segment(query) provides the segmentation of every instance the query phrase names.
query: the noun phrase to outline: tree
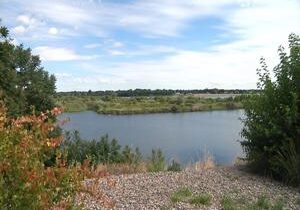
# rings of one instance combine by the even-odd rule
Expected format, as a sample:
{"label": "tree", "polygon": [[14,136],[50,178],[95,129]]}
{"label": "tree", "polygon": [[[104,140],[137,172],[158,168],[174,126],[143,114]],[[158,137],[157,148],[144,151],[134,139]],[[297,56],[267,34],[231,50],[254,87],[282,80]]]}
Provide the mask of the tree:
{"label": "tree", "polygon": [[54,107],[54,101],[53,97],[56,89],[55,84],[56,80],[53,74],[51,75],[41,67],[41,62],[38,56],[32,55],[30,47],[26,49],[23,45],[16,46],[12,44],[8,29],[2,26],[0,28],[0,96],[5,103],[8,110],[9,115],[14,116],[31,113],[33,108],[38,112],[50,110]]}
{"label": "tree", "polygon": [[286,180],[294,184],[300,184],[300,37],[292,33],[289,37],[289,54],[286,53],[283,47],[279,48],[280,63],[273,70],[274,76],[274,80],[271,79],[271,75],[267,67],[265,60],[261,58],[261,69],[258,69],[259,80],[258,87],[261,91],[257,94],[252,95],[245,104],[245,112],[244,127],[242,131],[242,135],[245,139],[241,143],[249,163],[258,171],[270,174],[274,177]]}

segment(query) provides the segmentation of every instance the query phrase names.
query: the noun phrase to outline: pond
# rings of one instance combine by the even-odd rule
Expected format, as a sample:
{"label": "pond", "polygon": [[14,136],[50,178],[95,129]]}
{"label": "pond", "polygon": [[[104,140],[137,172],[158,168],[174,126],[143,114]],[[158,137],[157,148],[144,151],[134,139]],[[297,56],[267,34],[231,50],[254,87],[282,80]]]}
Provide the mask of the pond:
{"label": "pond", "polygon": [[238,140],[241,140],[240,134],[242,126],[240,119],[243,115],[243,110],[234,110],[232,111],[215,111],[201,112],[179,113],[148,114],[132,115],[104,115],[89,111],[74,113],[65,113],[60,116],[60,119],[70,118],[70,122],[64,125],[62,129],[70,131],[78,130],[84,139],[95,139],[107,134],[112,138],[116,138],[121,145],[128,145],[133,148],[138,147],[145,156],[149,155],[152,149],[161,148],[169,162],[173,158],[183,164],[196,161],[202,158],[204,153],[209,152],[214,158],[217,164],[232,164],[237,157],[242,155],[242,150]]}

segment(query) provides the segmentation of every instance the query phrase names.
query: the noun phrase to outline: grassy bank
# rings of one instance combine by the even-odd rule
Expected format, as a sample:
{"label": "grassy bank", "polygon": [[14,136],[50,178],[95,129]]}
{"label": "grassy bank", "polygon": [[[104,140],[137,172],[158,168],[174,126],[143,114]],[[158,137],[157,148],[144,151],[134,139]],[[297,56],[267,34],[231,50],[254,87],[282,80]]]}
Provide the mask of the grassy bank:
{"label": "grassy bank", "polygon": [[190,112],[200,111],[217,110],[239,109],[243,107],[241,102],[244,96],[240,96],[223,98],[208,98],[191,95],[177,95],[175,96],[166,96],[144,97],[127,97],[105,96],[60,96],[56,97],[56,104],[61,107],[67,112],[75,112],[91,110],[103,114],[140,114],[147,113]]}

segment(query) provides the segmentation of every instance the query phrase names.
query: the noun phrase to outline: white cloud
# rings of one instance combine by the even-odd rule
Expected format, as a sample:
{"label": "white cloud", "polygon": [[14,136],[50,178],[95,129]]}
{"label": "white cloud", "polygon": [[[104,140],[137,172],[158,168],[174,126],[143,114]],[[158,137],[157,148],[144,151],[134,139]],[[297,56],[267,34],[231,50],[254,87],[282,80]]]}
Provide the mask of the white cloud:
{"label": "white cloud", "polygon": [[[151,0],[135,1],[129,4],[123,3],[113,3],[109,1],[99,2],[96,1],[88,2],[82,0],[72,1],[63,0],[41,1],[36,0],[26,1],[21,1],[11,0],[20,8],[26,9],[33,13],[39,19],[58,24],[77,33],[85,34],[89,33],[99,36],[107,35],[106,32],[113,28],[117,28],[121,27],[127,30],[133,30],[141,33],[145,36],[177,36],[189,25],[190,21],[203,18],[212,17],[222,19],[226,19],[230,18],[234,28],[238,23],[249,24],[254,19],[259,19],[250,13],[255,10],[256,13],[263,17],[266,21],[253,22],[251,26],[255,27],[270,22],[274,23],[273,18],[277,19],[286,15],[290,16],[289,11],[293,13],[299,9],[299,4],[298,0],[263,0],[259,1],[255,0],[214,0],[206,1],[192,0],[188,1],[174,0]],[[20,15],[17,19],[24,24],[30,24],[37,21],[28,15]],[[239,16],[239,12],[245,13],[246,18],[242,19],[234,18],[235,15]],[[229,25],[223,28],[228,27],[230,31],[232,29]],[[269,22],[266,17],[270,15]],[[234,29],[239,30],[239,28]]]}
{"label": "white cloud", "polygon": [[[55,74],[56,78],[58,79],[58,83],[57,85],[58,91],[73,91],[74,89],[74,83],[75,85],[76,83],[80,90],[91,90],[89,89],[95,90],[99,90],[99,87],[103,87],[103,89],[108,89],[106,88],[113,86],[111,85],[119,79],[113,79],[109,77],[101,75],[89,76],[77,76],[67,73],[61,73],[59,74]],[[124,81],[119,80],[118,83],[122,83]]]}
{"label": "white cloud", "polygon": [[120,42],[114,42],[112,46],[114,48],[120,48],[124,46],[124,44]]}
{"label": "white cloud", "polygon": [[[214,0],[208,1],[192,0],[188,1],[176,0],[148,0],[134,1],[130,3],[112,3],[108,1],[99,2],[93,1],[88,2],[80,0],[72,1],[40,1],[36,0],[26,1],[9,0],[33,13],[35,18],[49,22],[54,26],[68,30],[70,34],[88,37],[105,36],[112,40],[108,43],[93,43],[83,46],[88,49],[103,47],[113,57],[101,63],[96,63],[93,67],[94,75],[84,77],[84,81],[95,81],[95,77],[102,78],[99,74],[105,72],[113,74],[104,79],[112,81],[103,86],[110,89],[143,87],[156,88],[203,88],[218,84],[222,87],[254,88],[257,80],[255,70],[258,66],[259,56],[265,56],[271,68],[277,61],[276,51],[279,45],[286,42],[289,33],[294,32],[300,34],[300,0]],[[187,50],[183,48],[179,49],[177,42],[171,47],[167,36],[185,36],[184,31],[187,27],[202,28],[201,24],[196,24],[199,19],[211,19],[218,20],[219,25],[211,25],[221,33],[216,37],[222,41],[201,49]],[[63,48],[40,49],[45,59],[52,60],[88,60],[91,56],[78,55],[74,51]],[[140,45],[143,41],[131,39],[120,39],[113,41],[114,29],[118,29],[137,32],[144,37],[162,38],[154,45]],[[23,16],[12,31],[22,34],[27,30],[27,19]],[[134,56],[145,55],[159,55],[156,59],[148,60],[134,59]],[[88,89],[89,82],[82,82],[80,86],[73,84],[73,89]],[[131,56],[130,61],[120,63],[116,55]],[[130,41],[139,46],[135,50],[129,49]],[[199,34],[199,42],[202,42],[202,34]],[[15,14],[28,14],[22,11]],[[179,46],[185,46],[181,42]]]}
{"label": "white cloud", "polygon": [[180,50],[175,47],[164,45],[139,45],[134,49],[126,51],[126,56],[131,56],[129,57],[138,56],[144,56],[151,55],[176,53]]}
{"label": "white cloud", "polygon": [[57,48],[46,46],[41,46],[33,49],[33,53],[39,55],[43,61],[62,61],[81,60],[90,60],[99,57],[98,55],[81,55],[77,54],[72,50],[64,48]]}
{"label": "white cloud", "polygon": [[102,46],[102,44],[97,43],[94,43],[90,44],[84,45],[84,48],[91,49],[97,48]]}
{"label": "white cloud", "polygon": [[37,21],[36,19],[31,17],[27,15],[21,15],[17,16],[17,21],[24,25],[30,26],[36,23]]}
{"label": "white cloud", "polygon": [[57,35],[59,31],[58,30],[56,27],[51,27],[50,29],[49,27],[48,33],[52,35]]}
{"label": "white cloud", "polygon": [[21,25],[14,27],[12,30],[12,32],[18,35],[19,34],[23,34],[26,30],[26,28],[22,25]]}
{"label": "white cloud", "polygon": [[[163,1],[157,0],[151,0],[135,1],[129,4],[123,3],[114,3],[109,1],[101,2],[88,2],[81,0],[75,1],[63,0],[41,1],[37,0],[25,1],[10,0],[11,4],[15,4],[17,8],[21,8],[22,10],[29,11],[37,18],[49,22],[55,23],[81,33],[90,33],[99,36],[103,36],[112,28],[122,27],[127,30],[132,30],[143,33],[146,36],[171,36],[178,35],[181,30],[185,28],[187,23],[194,18],[206,17],[208,15],[223,15],[222,8],[235,0],[213,0],[214,3],[209,3],[202,1],[190,0],[192,1],[170,0]],[[31,20],[28,15],[22,15],[18,20],[28,24]]]}
{"label": "white cloud", "polygon": [[125,53],[119,50],[116,50],[110,49],[106,51],[108,52],[108,53],[113,56],[118,56],[126,54]]}

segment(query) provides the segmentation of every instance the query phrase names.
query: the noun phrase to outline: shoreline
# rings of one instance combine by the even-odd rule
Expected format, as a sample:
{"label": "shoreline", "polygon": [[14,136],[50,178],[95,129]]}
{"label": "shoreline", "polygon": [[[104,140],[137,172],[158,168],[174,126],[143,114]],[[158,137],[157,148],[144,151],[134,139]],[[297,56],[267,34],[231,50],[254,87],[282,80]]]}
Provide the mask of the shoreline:
{"label": "shoreline", "polygon": [[172,112],[146,112],[128,113],[106,113],[98,112],[94,110],[87,110],[69,111],[65,111],[62,113],[74,113],[89,112],[93,112],[100,115],[110,116],[108,115],[117,116],[122,116],[141,115],[159,114],[175,114],[192,113],[206,112],[223,111],[230,111],[245,110],[241,107],[238,108],[230,109],[223,108],[225,109],[219,108],[221,109],[216,109],[198,110],[192,111],[186,110],[188,111]]}

